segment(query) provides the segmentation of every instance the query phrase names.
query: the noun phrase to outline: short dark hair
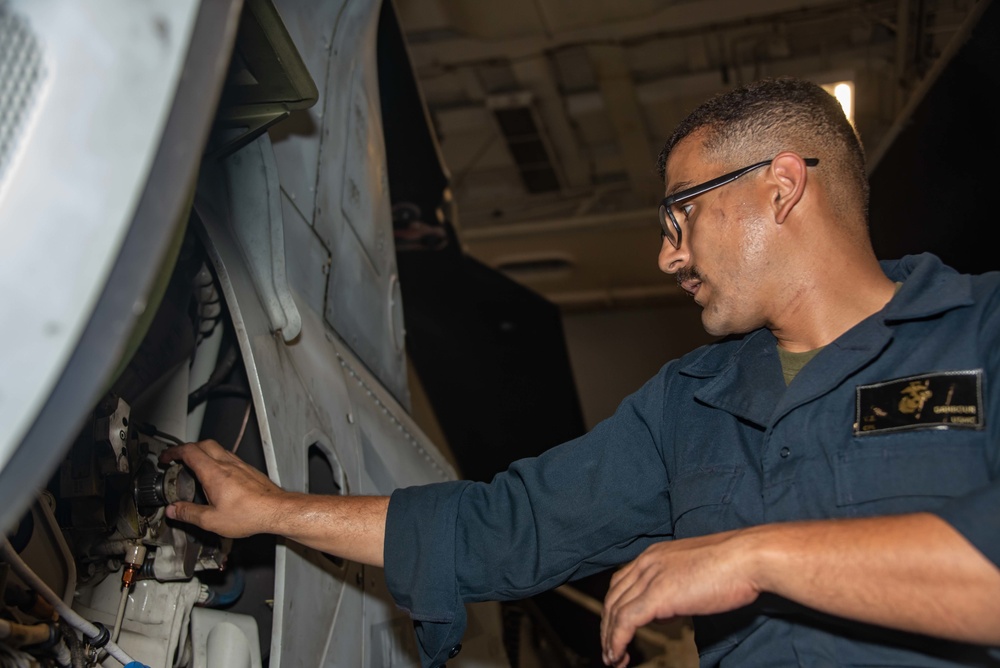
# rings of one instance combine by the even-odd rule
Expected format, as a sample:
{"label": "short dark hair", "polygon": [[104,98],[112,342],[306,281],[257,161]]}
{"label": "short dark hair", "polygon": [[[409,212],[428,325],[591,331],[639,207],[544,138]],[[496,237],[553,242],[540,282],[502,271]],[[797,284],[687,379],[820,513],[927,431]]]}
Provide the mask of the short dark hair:
{"label": "short dark hair", "polygon": [[697,132],[705,150],[736,168],[773,156],[784,150],[792,150],[806,157],[819,157],[823,172],[831,177],[826,180],[836,206],[854,209],[867,219],[869,189],[862,143],[857,131],[846,117],[839,102],[820,86],[810,81],[789,77],[764,78],[733,90],[716,95],[699,106],[680,123],[666,142],[658,157],[657,172],[665,180],[668,155],[678,143]]}

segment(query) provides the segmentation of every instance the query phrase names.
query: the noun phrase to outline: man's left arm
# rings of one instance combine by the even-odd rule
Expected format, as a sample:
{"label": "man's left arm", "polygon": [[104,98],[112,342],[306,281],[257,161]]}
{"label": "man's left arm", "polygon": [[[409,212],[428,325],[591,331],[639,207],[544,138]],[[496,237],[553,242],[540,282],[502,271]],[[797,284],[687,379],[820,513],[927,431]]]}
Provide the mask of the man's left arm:
{"label": "man's left arm", "polygon": [[769,592],[828,614],[891,628],[984,645],[1000,645],[1000,569],[952,525],[931,512],[886,517],[777,523],[700,537],[655,544],[614,575],[605,602],[602,623],[602,643],[606,665],[627,666],[625,648],[637,628],[657,619],[726,612],[752,603],[760,593]]}

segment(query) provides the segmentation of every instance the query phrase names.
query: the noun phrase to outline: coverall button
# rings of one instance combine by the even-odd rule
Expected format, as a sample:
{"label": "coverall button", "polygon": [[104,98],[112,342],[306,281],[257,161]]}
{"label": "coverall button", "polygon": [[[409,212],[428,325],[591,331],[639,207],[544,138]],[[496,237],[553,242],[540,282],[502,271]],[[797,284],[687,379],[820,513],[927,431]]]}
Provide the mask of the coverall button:
{"label": "coverall button", "polygon": [[461,643],[457,643],[449,652],[449,658],[454,658],[458,655],[462,648]]}
{"label": "coverall button", "polygon": [[779,455],[783,458],[787,458],[790,454],[790,449],[787,447],[783,447],[780,451]]}

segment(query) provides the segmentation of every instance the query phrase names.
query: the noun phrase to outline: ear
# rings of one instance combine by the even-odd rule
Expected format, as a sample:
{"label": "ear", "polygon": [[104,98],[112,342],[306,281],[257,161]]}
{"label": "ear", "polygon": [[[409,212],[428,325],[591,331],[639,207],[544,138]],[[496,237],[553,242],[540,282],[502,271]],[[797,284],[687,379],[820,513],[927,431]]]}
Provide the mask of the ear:
{"label": "ear", "polygon": [[782,224],[801,199],[803,195],[808,175],[807,167],[803,158],[797,154],[789,151],[785,151],[777,155],[772,162],[770,168],[774,189],[772,193],[772,205],[776,223]]}

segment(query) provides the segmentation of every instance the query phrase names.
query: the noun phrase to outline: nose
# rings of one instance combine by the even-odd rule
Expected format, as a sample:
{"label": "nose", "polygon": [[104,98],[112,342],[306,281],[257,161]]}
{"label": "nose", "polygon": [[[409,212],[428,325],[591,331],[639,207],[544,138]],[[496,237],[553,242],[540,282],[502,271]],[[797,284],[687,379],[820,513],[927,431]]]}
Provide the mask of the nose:
{"label": "nose", "polygon": [[677,249],[672,244],[665,236],[661,241],[661,247],[658,257],[658,265],[661,271],[668,274],[674,274],[688,264],[689,255],[685,241],[687,240],[682,238],[681,248]]}

